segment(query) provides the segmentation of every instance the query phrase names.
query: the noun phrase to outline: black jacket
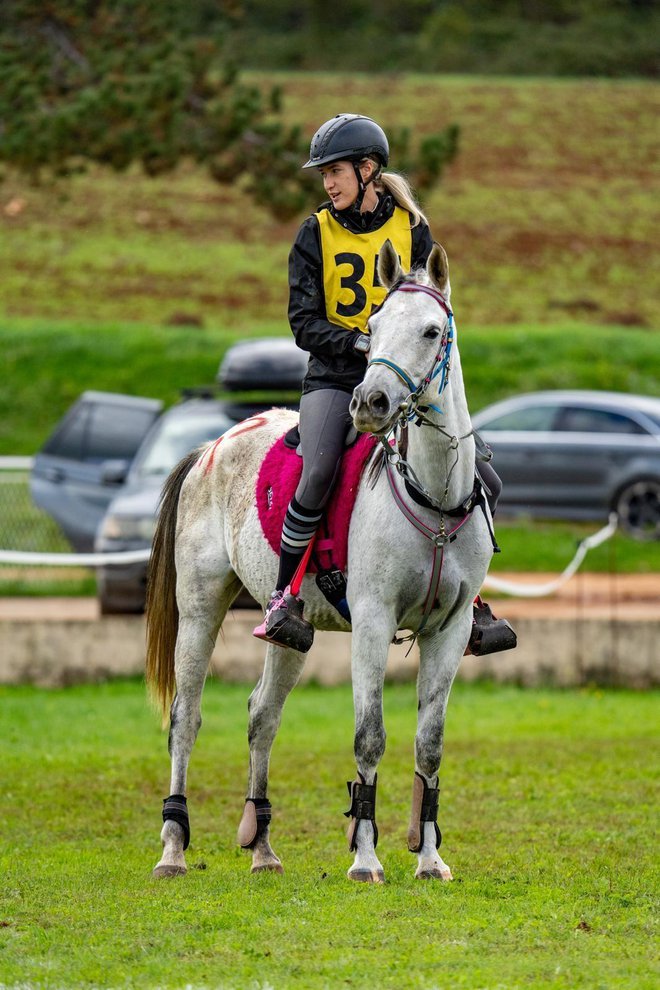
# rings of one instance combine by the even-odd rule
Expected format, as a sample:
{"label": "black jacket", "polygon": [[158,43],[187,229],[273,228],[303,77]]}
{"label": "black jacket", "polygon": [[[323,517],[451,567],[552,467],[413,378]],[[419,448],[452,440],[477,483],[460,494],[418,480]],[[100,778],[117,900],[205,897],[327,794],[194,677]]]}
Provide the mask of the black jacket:
{"label": "black jacket", "polygon": [[[289,256],[289,322],[298,346],[310,354],[307,373],[303,382],[303,393],[323,388],[332,388],[350,392],[363,380],[366,366],[366,356],[353,350],[355,335],[344,327],[332,323],[327,319],[324,292],[321,242],[317,218],[313,215],[305,220],[299,230]],[[390,194],[382,194],[374,212],[361,214],[353,208],[345,211],[335,211],[330,202],[322,204],[319,210],[326,209],[347,229],[357,233],[378,229],[392,217],[396,205]],[[425,265],[433,244],[428,225],[421,221],[412,231],[412,268]]]}

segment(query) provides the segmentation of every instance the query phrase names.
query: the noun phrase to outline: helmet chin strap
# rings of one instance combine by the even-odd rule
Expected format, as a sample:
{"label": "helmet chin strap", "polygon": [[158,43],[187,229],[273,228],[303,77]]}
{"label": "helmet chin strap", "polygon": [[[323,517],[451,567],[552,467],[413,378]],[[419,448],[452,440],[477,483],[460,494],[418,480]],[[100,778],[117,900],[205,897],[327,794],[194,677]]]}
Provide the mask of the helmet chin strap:
{"label": "helmet chin strap", "polygon": [[380,166],[374,167],[372,174],[365,182],[360,171],[360,163],[353,162],[354,170],[358,184],[358,195],[353,204],[352,208],[360,212],[364,199],[368,185],[374,182],[380,175],[382,170]]}

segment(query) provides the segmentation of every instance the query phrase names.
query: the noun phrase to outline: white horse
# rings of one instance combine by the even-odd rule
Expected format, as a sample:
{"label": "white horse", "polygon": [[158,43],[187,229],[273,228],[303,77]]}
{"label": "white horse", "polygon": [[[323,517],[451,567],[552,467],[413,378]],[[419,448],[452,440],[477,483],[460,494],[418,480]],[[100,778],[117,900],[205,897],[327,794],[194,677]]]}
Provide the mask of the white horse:
{"label": "white horse", "polygon": [[[490,514],[475,480],[475,448],[451,314],[447,256],[439,244],[434,247],[425,270],[405,275],[389,241],[381,252],[378,274],[389,295],[369,321],[372,345],[364,382],[355,390],[350,409],[357,430],[385,438],[362,479],[350,523],[346,593],[352,619],[352,659],[357,777],[350,784],[349,849],[356,854],[348,878],[380,883],[385,877],[376,852],[375,798],[377,769],[385,748],[382,695],[388,648],[399,630],[414,630],[419,643],[418,710],[409,848],[418,854],[416,877],[451,879],[451,871],[437,852],[441,837],[437,826],[438,782],[446,708],[450,689],[471,633],[474,598],[483,583],[493,550]],[[272,445],[297,421],[294,412],[276,409],[233,428],[218,442],[186,457],[166,482],[153,551],[147,611],[147,678],[165,713],[170,705],[171,787],[163,808],[162,857],[153,872],[157,877],[184,874],[189,831],[186,795],[188,761],[201,723],[200,702],[210,658],[224,616],[242,586],[264,605],[275,585],[278,559],[263,535],[255,502],[255,484],[261,462]],[[285,700],[302,673],[304,654],[269,644],[263,673],[249,700],[249,768],[247,798],[238,836],[240,845],[252,850],[252,871],[283,869],[269,842],[270,805],[267,798],[269,759]],[[323,596],[309,576],[302,585],[306,616],[317,629],[351,631],[348,624]],[[397,426],[414,419],[418,425],[408,430],[407,451],[397,448]]]}

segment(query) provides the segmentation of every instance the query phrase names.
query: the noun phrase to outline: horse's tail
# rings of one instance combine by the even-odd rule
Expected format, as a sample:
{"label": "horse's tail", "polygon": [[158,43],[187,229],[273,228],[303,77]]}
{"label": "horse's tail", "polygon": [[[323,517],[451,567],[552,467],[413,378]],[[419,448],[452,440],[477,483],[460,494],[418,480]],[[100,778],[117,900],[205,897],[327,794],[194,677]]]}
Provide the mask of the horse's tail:
{"label": "horse's tail", "polygon": [[150,692],[166,718],[175,690],[174,655],[179,623],[179,615],[176,597],[175,540],[179,497],[184,481],[200,456],[200,452],[197,448],[189,454],[173,469],[164,485],[148,571],[146,607],[146,679]]}

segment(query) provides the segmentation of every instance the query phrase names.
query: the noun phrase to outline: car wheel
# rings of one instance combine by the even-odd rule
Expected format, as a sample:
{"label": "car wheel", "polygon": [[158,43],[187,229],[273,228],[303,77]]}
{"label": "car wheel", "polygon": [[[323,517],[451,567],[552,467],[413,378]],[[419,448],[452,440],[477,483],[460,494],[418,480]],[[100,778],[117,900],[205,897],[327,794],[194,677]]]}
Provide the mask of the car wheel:
{"label": "car wheel", "polygon": [[660,482],[652,479],[641,479],[626,486],[619,494],[616,501],[615,508],[622,529],[638,540],[660,540]]}
{"label": "car wheel", "polygon": [[119,605],[110,599],[109,600],[100,595],[99,598],[99,609],[102,616],[129,614],[140,614],[144,612],[144,602],[136,602],[129,605]]}

